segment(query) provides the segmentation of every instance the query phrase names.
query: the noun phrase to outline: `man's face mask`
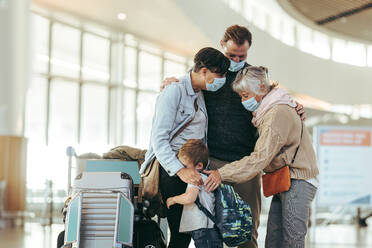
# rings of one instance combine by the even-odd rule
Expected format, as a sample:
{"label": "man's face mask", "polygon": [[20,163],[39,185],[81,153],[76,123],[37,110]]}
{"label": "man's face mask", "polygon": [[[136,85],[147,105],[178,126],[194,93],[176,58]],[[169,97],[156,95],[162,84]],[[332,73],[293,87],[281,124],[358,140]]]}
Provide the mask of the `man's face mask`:
{"label": "man's face mask", "polygon": [[230,60],[230,64],[229,71],[234,72],[236,72],[240,70],[244,67],[245,63],[245,61],[244,60],[240,62],[236,62],[232,60]]}
{"label": "man's face mask", "polygon": [[[231,47],[230,45],[230,51],[227,45],[224,46],[223,44],[222,48],[224,51],[225,56],[229,58],[230,62],[230,64],[229,71],[234,72],[236,72],[240,70],[244,67],[247,54],[248,47],[246,47],[243,45],[240,46],[234,45],[236,47]],[[242,60],[239,62],[234,62],[237,60],[237,56],[239,60]]]}

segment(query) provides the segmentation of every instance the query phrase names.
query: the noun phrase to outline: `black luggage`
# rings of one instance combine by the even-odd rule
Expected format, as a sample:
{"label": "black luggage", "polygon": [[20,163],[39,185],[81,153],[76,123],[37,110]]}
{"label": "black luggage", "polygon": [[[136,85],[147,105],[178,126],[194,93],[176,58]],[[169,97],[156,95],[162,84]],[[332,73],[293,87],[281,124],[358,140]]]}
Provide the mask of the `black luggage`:
{"label": "black luggage", "polygon": [[166,243],[164,239],[164,236],[159,226],[155,221],[147,219],[144,220],[134,221],[134,228],[133,247],[136,248],[166,248]]}

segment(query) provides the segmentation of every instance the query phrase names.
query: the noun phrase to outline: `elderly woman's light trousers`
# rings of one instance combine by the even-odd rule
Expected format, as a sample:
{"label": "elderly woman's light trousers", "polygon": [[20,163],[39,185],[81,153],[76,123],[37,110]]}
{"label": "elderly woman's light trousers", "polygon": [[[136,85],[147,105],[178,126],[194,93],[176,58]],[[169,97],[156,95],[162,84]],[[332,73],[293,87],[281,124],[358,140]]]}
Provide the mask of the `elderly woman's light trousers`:
{"label": "elderly woman's light trousers", "polygon": [[270,248],[305,248],[305,238],[307,231],[309,215],[310,215],[310,207],[316,193],[317,188],[305,180],[298,180],[292,179],[290,190],[273,196],[269,213],[266,238],[265,243],[265,247]]}

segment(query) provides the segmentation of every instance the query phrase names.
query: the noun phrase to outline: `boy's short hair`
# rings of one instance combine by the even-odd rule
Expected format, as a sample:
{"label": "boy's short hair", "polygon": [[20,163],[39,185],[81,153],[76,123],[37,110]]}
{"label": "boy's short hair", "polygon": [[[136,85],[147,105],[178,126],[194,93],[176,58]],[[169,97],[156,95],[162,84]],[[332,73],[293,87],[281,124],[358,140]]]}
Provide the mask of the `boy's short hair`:
{"label": "boy's short hair", "polygon": [[216,49],[211,47],[206,47],[198,51],[194,58],[194,65],[193,70],[194,72],[198,72],[204,67],[211,71],[213,73],[220,74],[218,75],[223,75],[228,71],[230,64],[230,62],[228,58],[224,56],[225,55]]}
{"label": "boy's short hair", "polygon": [[178,153],[178,157],[183,157],[187,159],[195,165],[197,165],[200,161],[203,165],[203,169],[205,169],[208,164],[209,159],[209,155],[207,146],[199,139],[190,139],[179,149]]}

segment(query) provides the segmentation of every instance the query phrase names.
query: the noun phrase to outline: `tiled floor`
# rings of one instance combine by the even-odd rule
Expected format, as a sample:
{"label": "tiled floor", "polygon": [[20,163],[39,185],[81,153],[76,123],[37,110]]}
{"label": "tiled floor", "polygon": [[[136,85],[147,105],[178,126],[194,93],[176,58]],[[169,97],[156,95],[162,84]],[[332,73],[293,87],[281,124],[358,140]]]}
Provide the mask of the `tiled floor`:
{"label": "tiled floor", "polygon": [[[347,248],[372,247],[372,224],[370,221],[370,227],[366,228],[358,228],[354,225],[330,225],[322,227],[317,227],[315,233],[315,238],[316,242],[310,242],[310,236],[306,247],[311,248]],[[0,229],[0,248],[52,248],[56,247],[56,239],[59,232],[63,229],[63,225],[53,225],[51,228],[47,227],[43,228],[40,224],[33,223],[29,223],[25,225],[24,229],[19,228],[11,229]],[[265,228],[263,225],[259,230],[259,246],[260,248],[264,247]]]}
{"label": "tiled floor", "polygon": [[64,226],[62,225],[52,225],[52,227],[43,227],[39,224],[33,223],[31,224],[26,224],[24,228],[0,229],[0,248],[53,248],[57,247],[56,241],[58,236],[59,232],[63,230]]}

